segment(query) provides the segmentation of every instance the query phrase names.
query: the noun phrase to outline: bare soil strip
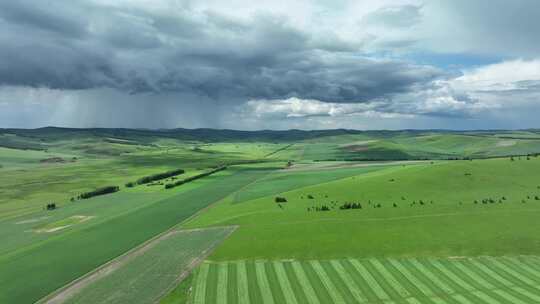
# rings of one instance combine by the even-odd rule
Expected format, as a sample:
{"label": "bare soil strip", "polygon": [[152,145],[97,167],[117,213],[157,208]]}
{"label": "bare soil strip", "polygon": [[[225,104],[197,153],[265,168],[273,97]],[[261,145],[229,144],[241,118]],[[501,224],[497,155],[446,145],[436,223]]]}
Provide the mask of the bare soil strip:
{"label": "bare soil strip", "polygon": [[376,161],[378,162],[362,161],[357,162],[349,161],[337,161],[319,162],[307,164],[296,164],[288,168],[279,170],[285,172],[310,171],[325,170],[329,170],[345,168],[370,167],[375,166],[393,166],[398,165],[417,164],[426,163],[429,161],[417,160],[412,160],[410,161]]}
{"label": "bare soil strip", "polygon": [[49,233],[59,231],[72,226],[78,224],[82,223],[95,217],[96,216],[92,216],[74,215],[76,216],[72,216],[68,219],[74,219],[79,221],[77,223],[59,226],[54,227],[47,229],[39,229],[35,230],[35,232],[40,233]]}

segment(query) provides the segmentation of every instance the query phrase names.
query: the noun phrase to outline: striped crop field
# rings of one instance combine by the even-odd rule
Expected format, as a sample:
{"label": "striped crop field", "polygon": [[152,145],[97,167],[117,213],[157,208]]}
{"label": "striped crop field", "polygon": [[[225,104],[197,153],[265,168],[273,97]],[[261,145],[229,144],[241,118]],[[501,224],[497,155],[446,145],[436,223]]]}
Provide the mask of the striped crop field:
{"label": "striped crop field", "polygon": [[190,304],[300,304],[355,303],[462,304],[517,304],[540,303],[540,257],[519,256],[518,257],[438,258],[418,258],[396,259],[383,258],[298,261],[294,260],[278,261],[240,261],[216,263],[206,261],[196,270],[193,285],[193,292],[190,298]]}

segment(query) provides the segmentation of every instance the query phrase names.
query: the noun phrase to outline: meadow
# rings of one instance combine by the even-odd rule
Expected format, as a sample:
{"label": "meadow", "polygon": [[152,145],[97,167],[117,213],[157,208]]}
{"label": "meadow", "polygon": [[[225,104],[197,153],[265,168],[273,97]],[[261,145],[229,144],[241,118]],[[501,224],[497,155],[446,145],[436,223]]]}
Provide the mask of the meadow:
{"label": "meadow", "polygon": [[[540,299],[540,240],[537,235],[540,210],[540,134],[539,130],[508,131],[355,131],[351,130],[246,132],[226,130],[185,130],[71,129],[47,128],[34,130],[0,130],[0,303],[32,303],[47,299],[112,262],[132,256],[125,264],[84,288],[54,303],[153,303],[160,300],[164,303],[537,303]],[[146,176],[181,169],[186,173],[131,187],[125,185]],[[80,194],[107,186],[119,186],[118,192],[82,200],[70,200]],[[165,184],[223,167],[227,169],[167,190]],[[176,233],[139,255],[134,254],[172,231],[198,231],[192,234]],[[190,275],[183,273],[204,260]],[[44,207],[55,202],[53,211]],[[235,230],[225,239],[224,232]]]}
{"label": "meadow", "polygon": [[[540,211],[539,189],[540,159],[535,158],[512,161],[506,158],[476,161],[452,161],[380,167],[376,170],[338,180],[300,188],[236,204],[234,199],[239,193],[224,200],[211,209],[185,225],[190,228],[217,225],[240,225],[239,229],[230,239],[217,249],[212,258],[217,260],[291,258],[306,259],[337,258],[347,256],[365,257],[393,255],[402,256],[419,256],[537,254],[540,248],[533,232],[540,228],[535,219]],[[344,202],[360,202],[363,209],[351,210],[338,209]],[[275,196],[285,197],[288,203],[278,204],[274,203]],[[330,206],[330,211],[314,211],[322,205]]]}

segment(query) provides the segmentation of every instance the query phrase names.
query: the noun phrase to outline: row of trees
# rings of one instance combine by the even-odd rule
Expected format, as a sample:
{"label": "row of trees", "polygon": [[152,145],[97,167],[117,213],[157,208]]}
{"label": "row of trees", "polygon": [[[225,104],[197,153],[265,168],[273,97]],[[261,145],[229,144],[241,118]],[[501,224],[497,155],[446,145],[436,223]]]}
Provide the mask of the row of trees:
{"label": "row of trees", "polygon": [[116,192],[120,190],[121,189],[117,186],[108,186],[100,188],[99,188],[95,190],[83,193],[77,196],[77,199],[89,199],[89,198],[97,196]]}
{"label": "row of trees", "polygon": [[[528,154],[524,157],[526,157],[526,160],[530,160],[532,156],[533,157],[537,158],[540,155],[537,153],[533,154]],[[514,161],[516,157],[517,157],[518,160],[521,160],[521,156],[512,156],[510,158],[511,161]]]}
{"label": "row of trees", "polygon": [[193,176],[180,180],[177,181],[173,183],[169,183],[165,185],[165,189],[170,189],[195,180],[200,178],[205,177],[220,171],[227,169],[227,166],[222,166],[212,170]]}
{"label": "row of trees", "polygon": [[124,185],[127,187],[134,187],[135,185],[139,185],[148,183],[159,180],[165,179],[167,178],[176,176],[185,173],[185,170],[181,169],[177,169],[169,171],[155,174],[143,177],[134,182],[129,182]]}

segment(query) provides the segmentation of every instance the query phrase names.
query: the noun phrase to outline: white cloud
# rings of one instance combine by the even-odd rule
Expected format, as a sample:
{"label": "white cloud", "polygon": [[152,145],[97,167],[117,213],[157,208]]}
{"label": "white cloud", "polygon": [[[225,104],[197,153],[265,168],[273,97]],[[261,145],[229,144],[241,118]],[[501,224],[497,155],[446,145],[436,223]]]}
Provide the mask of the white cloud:
{"label": "white cloud", "polygon": [[288,99],[276,100],[250,100],[242,107],[241,112],[246,116],[254,116],[260,118],[298,118],[322,116],[332,117],[336,118],[353,115],[375,118],[375,117],[394,118],[406,115],[411,117],[411,114],[392,113],[382,112],[377,109],[383,104],[379,102],[359,103],[331,103],[310,99],[302,99],[294,97]]}
{"label": "white cloud", "polygon": [[518,59],[489,65],[465,71],[463,76],[459,77],[452,81],[453,86],[462,90],[473,91],[479,91],[483,90],[490,91],[505,91],[523,88],[523,82],[540,81],[540,59],[528,60]]}

